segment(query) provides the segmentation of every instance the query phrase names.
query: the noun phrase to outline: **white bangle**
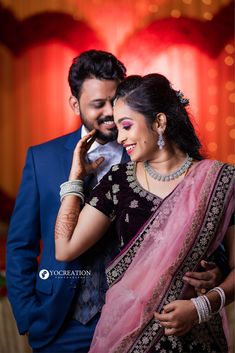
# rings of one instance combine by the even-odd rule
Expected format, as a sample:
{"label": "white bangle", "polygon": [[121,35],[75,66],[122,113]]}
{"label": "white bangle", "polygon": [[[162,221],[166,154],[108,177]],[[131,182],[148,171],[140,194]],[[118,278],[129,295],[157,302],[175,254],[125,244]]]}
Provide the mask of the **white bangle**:
{"label": "white bangle", "polygon": [[84,203],[84,194],[80,192],[67,192],[69,193],[65,193],[60,197],[60,201],[62,202],[64,198],[65,197],[71,195],[77,196],[81,201],[83,205]]}
{"label": "white bangle", "polygon": [[74,184],[78,185],[76,184],[83,185],[84,181],[80,179],[75,179],[77,180],[69,180],[61,184],[60,187],[63,187],[65,185],[70,184]]}
{"label": "white bangle", "polygon": [[198,315],[199,323],[199,325],[202,321],[201,311],[199,307],[199,305],[196,299],[197,298],[191,298],[191,300],[193,303],[196,309]]}
{"label": "white bangle", "polygon": [[203,295],[203,297],[207,304],[210,314],[211,315],[212,314],[212,310],[210,302],[207,296],[205,295]]}
{"label": "white bangle", "polygon": [[204,295],[196,298],[191,298],[191,300],[196,308],[199,320],[199,324],[203,322],[206,322],[210,320],[211,316],[211,306],[208,298]]}
{"label": "white bangle", "polygon": [[221,301],[220,307],[216,312],[212,313],[215,314],[221,311],[224,306],[225,306],[226,298],[224,290],[220,287],[216,287],[212,289],[207,293],[213,292],[211,291],[215,291],[219,294]]}
{"label": "white bangle", "polygon": [[60,198],[63,199],[63,197],[67,194],[82,194],[83,196],[83,200],[84,202],[83,187],[83,180],[71,180],[73,181],[68,181],[61,184],[60,187]]}

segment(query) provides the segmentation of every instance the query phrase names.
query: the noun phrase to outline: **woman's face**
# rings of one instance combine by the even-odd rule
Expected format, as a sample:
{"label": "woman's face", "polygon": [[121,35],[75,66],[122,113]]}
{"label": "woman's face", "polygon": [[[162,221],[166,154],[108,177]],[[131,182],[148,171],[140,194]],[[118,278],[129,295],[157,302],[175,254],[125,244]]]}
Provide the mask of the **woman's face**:
{"label": "woman's face", "polygon": [[158,135],[155,128],[152,129],[147,123],[146,118],[141,114],[133,110],[120,98],[117,101],[114,107],[114,120],[118,129],[118,143],[122,144],[126,150],[132,161],[144,161],[153,159],[158,150],[157,145],[157,141]]}

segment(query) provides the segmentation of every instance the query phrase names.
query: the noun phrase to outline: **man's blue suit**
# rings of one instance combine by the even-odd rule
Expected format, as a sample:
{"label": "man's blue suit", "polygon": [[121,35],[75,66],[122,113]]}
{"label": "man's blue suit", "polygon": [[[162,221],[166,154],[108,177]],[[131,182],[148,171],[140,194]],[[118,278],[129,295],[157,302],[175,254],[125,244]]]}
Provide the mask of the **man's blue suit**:
{"label": "man's blue suit", "polygon": [[[10,225],[7,244],[7,274],[8,294],[18,326],[19,332],[23,334],[29,331],[29,340],[32,347],[37,350],[51,342],[61,327],[71,307],[78,280],[65,278],[55,279],[50,277],[46,280],[40,278],[38,274],[41,269],[54,270],[76,270],[83,269],[79,259],[69,262],[59,262],[55,259],[54,236],[54,229],[57,213],[60,205],[59,192],[60,184],[68,179],[74,149],[81,136],[81,129],[72,133],[34,147],[29,148],[23,173],[22,180]],[[37,257],[41,251],[39,268]],[[125,156],[123,162],[127,161],[129,157]],[[94,326],[91,330],[91,338],[93,333]]]}

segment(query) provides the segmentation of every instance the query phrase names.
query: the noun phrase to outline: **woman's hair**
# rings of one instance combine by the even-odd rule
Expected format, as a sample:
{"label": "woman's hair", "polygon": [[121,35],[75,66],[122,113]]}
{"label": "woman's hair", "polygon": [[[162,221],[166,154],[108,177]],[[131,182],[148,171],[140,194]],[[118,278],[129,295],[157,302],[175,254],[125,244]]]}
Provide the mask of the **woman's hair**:
{"label": "woman's hair", "polygon": [[165,113],[167,120],[167,125],[165,133],[167,138],[170,142],[175,143],[180,150],[188,154],[196,160],[201,160],[203,157],[200,152],[201,144],[195,132],[193,125],[185,108],[188,105],[189,101],[183,97],[182,93],[173,89],[170,82],[163,75],[154,73],[145,76],[133,75],[128,77],[118,85],[115,100],[122,98],[130,108],[144,115],[150,127],[155,120],[158,113]]}
{"label": "woman's hair", "polygon": [[89,50],[82,53],[78,56],[74,58],[71,67],[70,67],[68,79],[72,95],[79,99],[83,83],[86,79],[93,78],[104,80],[114,80],[121,81],[125,78],[126,74],[126,69],[124,65],[112,54],[108,52],[92,49],[94,50]]}

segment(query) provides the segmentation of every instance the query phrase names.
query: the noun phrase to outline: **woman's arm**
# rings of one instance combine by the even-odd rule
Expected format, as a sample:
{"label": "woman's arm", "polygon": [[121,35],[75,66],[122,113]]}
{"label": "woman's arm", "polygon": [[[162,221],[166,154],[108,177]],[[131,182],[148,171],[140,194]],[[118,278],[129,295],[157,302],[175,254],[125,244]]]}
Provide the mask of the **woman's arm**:
{"label": "woman's arm", "polygon": [[[109,218],[101,212],[88,204],[87,203],[81,212],[81,199],[77,196],[67,194],[63,199],[58,214],[55,227],[55,255],[57,260],[62,261],[70,261],[83,253],[98,241],[106,231],[109,226],[110,222]],[[86,161],[86,154],[92,144],[95,140],[95,130],[93,130],[79,141],[74,151],[72,165],[69,178],[69,181],[78,180],[83,180],[85,176],[93,171],[103,162],[104,158],[100,157],[94,162],[89,165]]]}
{"label": "woman's arm", "polygon": [[[163,308],[163,312],[154,314],[156,319],[160,321],[161,325],[165,328],[165,335],[175,335],[180,336],[186,333],[192,328],[194,324],[198,323],[198,316],[196,308],[191,300],[177,300],[170,303]],[[230,273],[220,285],[220,286],[224,291],[226,299],[225,305],[227,305],[234,301],[235,287],[235,240],[234,233],[235,227],[231,226],[227,230],[224,243],[228,256],[230,269]],[[220,307],[221,301],[219,294],[215,291],[213,291],[206,294],[210,302],[212,310],[212,313],[217,311]]]}
{"label": "woman's arm", "polygon": [[80,199],[77,197],[72,195],[65,197],[58,213],[55,230],[55,254],[57,260],[62,261],[71,261],[82,254],[99,240],[107,230],[110,224],[109,218],[97,209],[87,204],[85,206],[80,213]]}

